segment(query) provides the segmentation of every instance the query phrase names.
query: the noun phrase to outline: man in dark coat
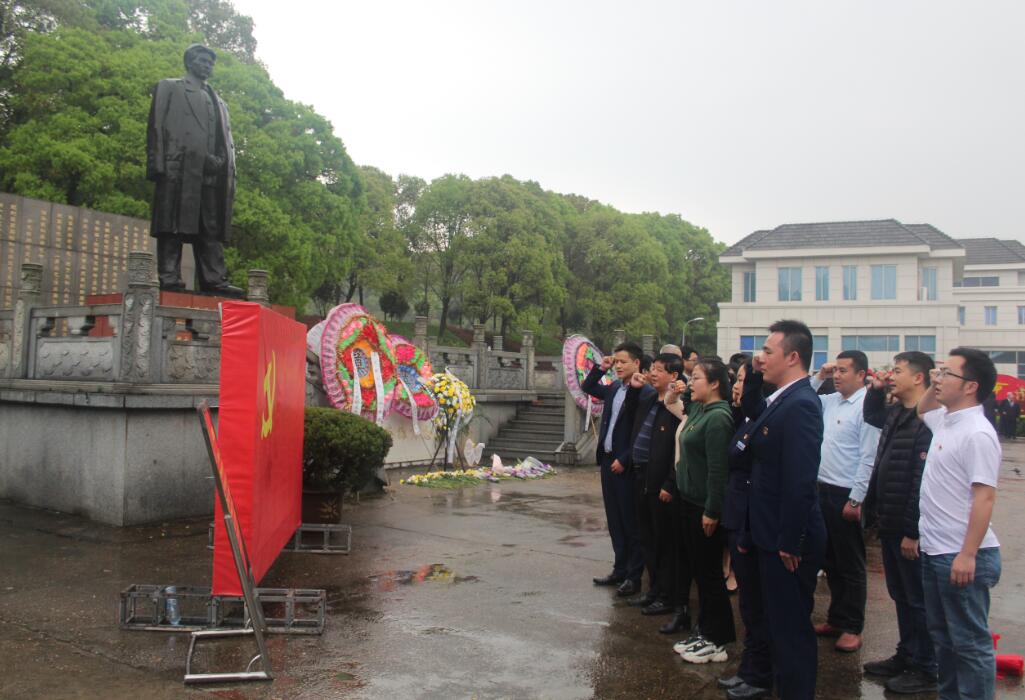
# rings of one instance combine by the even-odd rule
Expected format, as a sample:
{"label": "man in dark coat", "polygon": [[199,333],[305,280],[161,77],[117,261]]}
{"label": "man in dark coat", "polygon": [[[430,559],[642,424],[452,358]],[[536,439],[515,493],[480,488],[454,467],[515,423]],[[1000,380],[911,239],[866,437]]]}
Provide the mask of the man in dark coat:
{"label": "man in dark coat", "polygon": [[[878,524],[883,566],[888,591],[896,606],[899,640],[895,654],[887,659],[865,663],[865,673],[887,678],[886,688],[896,693],[909,694],[937,692],[937,664],[935,652],[927,626],[921,565],[918,552],[920,487],[926,459],[933,435],[917,413],[917,405],[929,386],[929,375],[935,364],[928,355],[914,350],[895,355],[893,373],[888,377],[874,377],[863,404],[864,423],[882,429],[865,504],[870,518],[873,514]],[[887,381],[897,402],[888,406],[885,388]]]}
{"label": "man in dark coat", "polygon": [[[650,385],[654,390],[641,399],[641,391],[644,385],[639,374],[631,380],[624,406],[634,417],[628,466],[633,475],[635,505],[639,538],[650,585],[648,593],[631,600],[631,604],[642,608],[642,614],[649,615],[675,612],[675,618],[659,631],[668,634],[688,629],[690,625],[686,599],[674,601],[676,572],[674,557],[673,499],[678,497],[675,481],[674,461],[676,444],[676,431],[680,420],[665,407],[664,399],[669,387],[683,373],[683,364],[678,356],[666,353],[654,358],[649,375]],[[690,588],[690,576],[686,575],[688,592]]]}
{"label": "man in dark coat", "polygon": [[147,133],[147,177],[156,183],[150,234],[158,239],[158,268],[161,290],[180,291],[185,289],[180,270],[183,242],[193,245],[201,290],[227,296],[242,296],[242,290],[227,283],[222,243],[230,230],[235,186],[234,151],[226,105],[207,84],[215,59],[215,53],[205,46],[194,44],[185,51],[184,59],[187,75],[183,78],[161,80],[154,88]]}
{"label": "man in dark coat", "polygon": [[[812,357],[812,335],[806,324],[786,319],[772,324],[762,352],[753,359],[753,370],[744,382],[744,411],[754,417],[734,447],[749,454],[751,469],[746,516],[752,546],[743,548],[757,555],[763,602],[764,628],[767,633],[778,696],[787,700],[814,700],[817,670],[817,639],[810,619],[818,573],[824,560],[827,536],[818,498],[817,479],[823,437],[822,406],[807,377]],[[766,697],[771,689],[752,687],[745,683],[727,690],[728,699]],[[761,402],[762,381],[776,384],[777,390]]]}
{"label": "man in dark coat", "polygon": [[1016,439],[1016,433],[1018,418],[1021,413],[1021,408],[1013,393],[1008,392],[1003,400],[1000,401],[997,408],[999,416],[999,431],[1002,436],[1012,440]]}
{"label": "man in dark coat", "polygon": [[[626,470],[631,456],[633,416],[625,402],[629,381],[641,368],[642,349],[634,343],[626,342],[616,347],[612,356],[605,356],[601,364],[593,367],[580,387],[584,392],[603,401],[604,405],[595,458],[599,465],[604,505],[615,558],[612,572],[606,576],[593,578],[595,585],[606,586],[618,585],[617,594],[624,597],[639,594],[643,569],[643,556],[637,531],[634,494],[634,476]],[[601,379],[610,368],[614,368],[617,379],[607,386],[601,384]],[[647,384],[641,390],[641,399],[656,392]]]}

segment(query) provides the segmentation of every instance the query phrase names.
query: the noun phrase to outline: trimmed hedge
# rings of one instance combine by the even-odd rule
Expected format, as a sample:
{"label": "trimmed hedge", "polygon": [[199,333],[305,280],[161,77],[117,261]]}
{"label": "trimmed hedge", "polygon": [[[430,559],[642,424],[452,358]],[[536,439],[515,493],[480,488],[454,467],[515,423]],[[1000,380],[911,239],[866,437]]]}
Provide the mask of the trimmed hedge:
{"label": "trimmed hedge", "polygon": [[357,491],[369,482],[377,470],[381,467],[392,444],[392,437],[388,432],[374,423],[354,414],[333,408],[309,407],[305,409],[305,432],[303,466],[303,485],[305,489],[314,491],[349,492]]}

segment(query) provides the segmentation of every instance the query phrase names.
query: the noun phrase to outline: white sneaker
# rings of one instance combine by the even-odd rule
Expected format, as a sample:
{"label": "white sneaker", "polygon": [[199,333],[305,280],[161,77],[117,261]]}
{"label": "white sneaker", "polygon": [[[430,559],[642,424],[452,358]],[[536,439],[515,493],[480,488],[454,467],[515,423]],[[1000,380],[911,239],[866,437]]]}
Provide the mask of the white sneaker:
{"label": "white sneaker", "polygon": [[712,662],[724,662],[728,660],[728,654],[723,646],[717,646],[711,642],[703,639],[700,643],[693,646],[688,649],[681,654],[683,660],[690,663],[701,664]]}
{"label": "white sneaker", "polygon": [[696,634],[682,641],[677,642],[673,647],[673,651],[681,655],[696,645],[706,641],[700,634]]}

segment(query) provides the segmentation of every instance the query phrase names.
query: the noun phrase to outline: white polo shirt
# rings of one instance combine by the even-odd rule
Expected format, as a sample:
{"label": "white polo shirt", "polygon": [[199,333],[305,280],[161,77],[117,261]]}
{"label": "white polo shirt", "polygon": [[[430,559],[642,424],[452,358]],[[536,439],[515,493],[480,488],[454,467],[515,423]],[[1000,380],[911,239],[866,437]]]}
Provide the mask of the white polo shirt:
{"label": "white polo shirt", "polygon": [[[1002,451],[995,432],[980,405],[950,413],[943,407],[924,414],[923,420],[933,434],[923,474],[920,493],[920,550],[930,555],[957,553],[961,550],[967,530],[972,503],[972,483],[997,487]],[[981,543],[979,548],[998,547],[999,543],[990,526]]]}

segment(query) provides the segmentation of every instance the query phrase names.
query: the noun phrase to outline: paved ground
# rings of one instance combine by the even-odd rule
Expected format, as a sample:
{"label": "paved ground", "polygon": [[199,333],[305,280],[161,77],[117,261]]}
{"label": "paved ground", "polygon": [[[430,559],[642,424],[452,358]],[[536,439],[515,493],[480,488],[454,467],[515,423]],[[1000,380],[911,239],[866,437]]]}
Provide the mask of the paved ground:
{"label": "paved ground", "polygon": [[[206,548],[206,520],[118,530],[68,516],[0,504],[0,698],[233,698],[722,698],[713,681],[737,662],[701,667],[684,664],[670,649],[671,641],[656,632],[656,624],[591,584],[590,577],[608,572],[610,551],[595,471],[584,468],[566,471],[553,479],[446,491],[396,485],[390,494],[349,509],[345,519],[354,526],[355,552],[349,557],[282,553],[263,585],[328,589],[329,621],[323,637],[269,637],[277,679],[271,684],[187,689],[181,683],[188,640],[186,635],[119,631],[116,624],[118,592],[131,583],[210,585],[210,554]],[[1025,444],[1007,445],[994,527],[1003,543],[1003,582],[994,590],[991,624],[1003,637],[1003,651],[1025,653],[1025,559],[1021,524],[1025,497]],[[884,697],[881,684],[861,678],[860,663],[890,654],[896,638],[893,610],[885,591],[877,550],[870,557],[869,622],[865,648],[857,655],[840,655],[821,643],[818,697],[833,700]],[[208,665],[237,666],[246,647],[225,641],[201,660]],[[1000,681],[998,698],[1025,697],[1020,681]],[[827,601],[822,585],[815,620],[821,619]]]}

